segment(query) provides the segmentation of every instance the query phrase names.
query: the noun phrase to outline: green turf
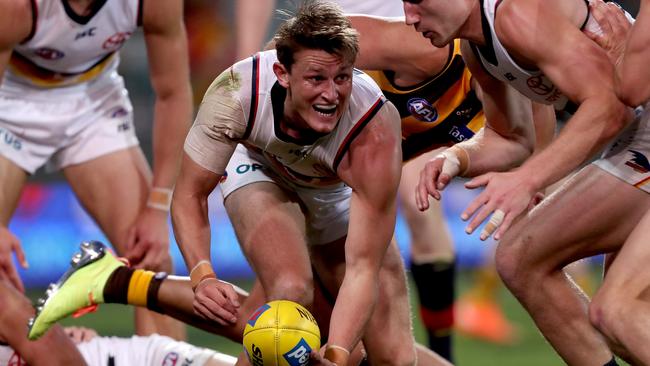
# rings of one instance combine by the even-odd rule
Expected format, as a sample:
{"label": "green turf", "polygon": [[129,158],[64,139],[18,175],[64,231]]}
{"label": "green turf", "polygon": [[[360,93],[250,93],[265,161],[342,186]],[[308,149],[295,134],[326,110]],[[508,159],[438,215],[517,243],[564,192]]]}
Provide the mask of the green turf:
{"label": "green turf", "polygon": [[[564,364],[545,341],[521,306],[517,302],[506,290],[502,289],[498,295],[498,300],[505,308],[507,315],[517,326],[519,333],[519,341],[511,346],[500,346],[469,338],[457,334],[454,341],[456,364],[462,365],[537,366],[548,366]],[[129,307],[118,305],[109,305],[103,304],[96,313],[87,315],[79,319],[68,319],[64,321],[64,325],[81,325],[95,328],[102,335],[130,336],[133,332],[132,311]],[[215,349],[227,353],[235,355],[241,350],[241,346],[217,336],[212,335],[190,327],[188,331],[190,343]],[[466,288],[472,276],[462,272],[459,278],[460,293]],[[423,342],[423,331],[416,313],[414,321],[416,339]],[[244,288],[249,287],[249,282],[237,283]],[[37,296],[36,292],[30,290],[30,295]]]}

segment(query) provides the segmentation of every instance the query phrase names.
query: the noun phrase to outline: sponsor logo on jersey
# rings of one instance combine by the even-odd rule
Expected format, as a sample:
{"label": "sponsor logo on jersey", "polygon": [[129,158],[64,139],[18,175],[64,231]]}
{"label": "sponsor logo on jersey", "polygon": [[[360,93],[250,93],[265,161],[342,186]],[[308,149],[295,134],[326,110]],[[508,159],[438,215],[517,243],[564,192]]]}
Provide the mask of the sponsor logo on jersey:
{"label": "sponsor logo on jersey", "polygon": [[263,167],[261,164],[253,163],[251,164],[240,164],[240,165],[236,167],[235,171],[239,174],[244,174],[249,172],[250,171],[254,172],[254,171],[263,169]]}
{"label": "sponsor logo on jersey", "polygon": [[131,129],[131,123],[127,121],[126,122],[120,123],[117,127],[117,131],[120,132],[125,132]]}
{"label": "sponsor logo on jersey", "polygon": [[466,140],[470,138],[474,135],[474,132],[464,126],[452,126],[448,134],[457,142],[461,142]]}
{"label": "sponsor logo on jersey", "polygon": [[430,104],[426,99],[420,98],[413,98],[408,100],[407,105],[409,112],[418,120],[425,122],[434,122],[438,119],[439,115],[437,109]]}
{"label": "sponsor logo on jersey", "polygon": [[648,159],[645,155],[640,152],[633,150],[627,150],[631,152],[633,157],[624,164],[635,170],[636,172],[644,174],[650,172],[650,163]]}
{"label": "sponsor logo on jersey", "polygon": [[528,87],[535,93],[539,95],[548,95],[554,91],[555,87],[551,82],[547,80],[541,75],[536,75],[538,76],[533,76],[528,78],[526,82]]}
{"label": "sponsor logo on jersey", "polygon": [[179,354],[175,352],[169,352],[164,358],[162,362],[161,366],[175,366],[179,359]]}
{"label": "sponsor logo on jersey", "polygon": [[305,340],[301,338],[301,339],[296,345],[296,346],[286,353],[282,355],[288,363],[292,366],[304,366],[308,364],[310,356],[312,349]]}
{"label": "sponsor logo on jersey", "polygon": [[132,33],[130,32],[118,32],[105,40],[102,46],[103,49],[108,50],[115,50],[119,48],[123,45],[126,40],[128,40]]}
{"label": "sponsor logo on jersey", "polygon": [[261,315],[271,307],[267,304],[264,304],[264,305],[257,309],[251,316],[247,322],[250,326],[254,327],[256,322]]}
{"label": "sponsor logo on jersey", "polygon": [[95,36],[96,27],[92,27],[76,34],[75,37],[75,41],[86,37],[91,37]]}
{"label": "sponsor logo on jersey", "polygon": [[62,58],[66,55],[61,51],[45,47],[36,50],[34,53],[37,56],[47,60],[57,60]]}
{"label": "sponsor logo on jersey", "polygon": [[0,128],[0,143],[7,145],[17,151],[21,150],[22,146],[22,141],[16,137],[13,133],[2,128]]}
{"label": "sponsor logo on jersey", "polygon": [[505,74],[504,73],[504,77],[509,81],[513,81],[517,79],[512,73],[509,72]]}

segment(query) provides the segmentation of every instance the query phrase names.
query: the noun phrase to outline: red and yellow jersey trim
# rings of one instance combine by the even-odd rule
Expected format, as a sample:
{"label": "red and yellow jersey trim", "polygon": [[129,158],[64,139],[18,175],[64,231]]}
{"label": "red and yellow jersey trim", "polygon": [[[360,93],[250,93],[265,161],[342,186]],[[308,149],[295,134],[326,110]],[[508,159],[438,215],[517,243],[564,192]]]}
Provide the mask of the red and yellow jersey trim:
{"label": "red and yellow jersey trim", "polygon": [[113,52],[108,54],[95,64],[85,71],[77,73],[63,73],[50,70],[39,66],[17,52],[13,52],[9,61],[8,66],[11,72],[17,76],[26,80],[31,84],[36,86],[49,88],[69,86],[93,80],[105,70],[116,58],[117,52]]}

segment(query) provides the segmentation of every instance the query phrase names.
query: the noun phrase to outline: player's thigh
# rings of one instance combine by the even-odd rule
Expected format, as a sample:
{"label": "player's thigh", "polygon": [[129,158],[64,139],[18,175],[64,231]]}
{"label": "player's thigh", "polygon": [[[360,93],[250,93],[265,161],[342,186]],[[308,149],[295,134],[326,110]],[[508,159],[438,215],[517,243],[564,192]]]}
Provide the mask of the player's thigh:
{"label": "player's thigh", "polygon": [[295,197],[272,182],[256,182],[242,187],[229,194],[225,200],[224,204],[242,249],[266,291],[274,287],[276,282],[284,278],[292,280],[311,280],[311,270],[308,251],[305,236],[305,218]]}
{"label": "player's thigh", "polygon": [[0,224],[7,225],[17,206],[23,186],[24,186],[27,178],[27,173],[11,161],[0,155]]}
{"label": "player's thigh", "polygon": [[411,234],[411,247],[413,258],[438,257],[453,257],[453,246],[450,234],[444,216],[441,202],[432,198],[429,209],[423,212],[419,211],[415,203],[415,188],[419,180],[419,175],[426,162],[435,156],[438,150],[421,155],[405,164],[402,169],[402,174],[398,194],[401,212],[407,223]]}
{"label": "player's thigh", "polygon": [[[614,298],[617,301],[626,302],[630,299],[635,299],[642,295],[646,289],[650,286],[650,273],[647,269],[650,258],[650,211],[647,211],[641,220],[640,220],[619,251],[615,259],[611,264],[606,275],[602,286],[599,292],[608,297]],[[646,292],[643,296],[646,301],[650,300],[650,295]]]}
{"label": "player's thigh", "polygon": [[512,227],[501,241],[497,250],[497,264],[508,261],[522,268],[533,266],[538,269],[551,271],[560,268],[579,259],[601,253],[616,251],[621,245],[650,205],[648,194],[622,181],[592,164],[581,170]]}
{"label": "player's thigh", "polygon": [[151,173],[145,158],[139,147],[132,147],[103,155],[86,162],[65,167],[63,171],[66,178],[83,206],[97,222],[112,244],[116,246],[119,251],[124,252],[128,229],[135,221],[140,211],[145,204],[151,180]]}

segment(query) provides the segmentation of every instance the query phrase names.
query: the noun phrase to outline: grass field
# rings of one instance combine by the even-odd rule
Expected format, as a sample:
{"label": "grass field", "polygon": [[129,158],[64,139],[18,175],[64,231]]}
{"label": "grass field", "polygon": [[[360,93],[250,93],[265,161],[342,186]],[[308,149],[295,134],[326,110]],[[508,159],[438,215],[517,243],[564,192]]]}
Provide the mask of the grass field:
{"label": "grass field", "polygon": [[[501,366],[541,366],[560,365],[564,364],[545,341],[525,312],[513,297],[503,288],[499,293],[499,302],[505,307],[508,317],[518,326],[519,342],[510,346],[500,346],[459,335],[455,337],[454,352],[456,365]],[[132,311],[129,307],[118,305],[102,305],[97,313],[87,315],[79,319],[68,319],[63,323],[67,325],[82,325],[94,328],[104,335],[130,336],[133,332]],[[188,331],[191,343],[235,355],[241,350],[241,346],[217,336],[212,335],[190,327]],[[414,323],[416,339],[424,342],[424,334],[416,313]],[[461,273],[458,284],[461,292],[467,287],[471,277],[468,273]],[[237,283],[246,289],[250,284],[250,280]],[[30,291],[30,295],[34,298],[40,294],[38,291]]]}

